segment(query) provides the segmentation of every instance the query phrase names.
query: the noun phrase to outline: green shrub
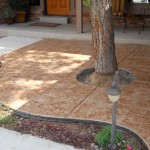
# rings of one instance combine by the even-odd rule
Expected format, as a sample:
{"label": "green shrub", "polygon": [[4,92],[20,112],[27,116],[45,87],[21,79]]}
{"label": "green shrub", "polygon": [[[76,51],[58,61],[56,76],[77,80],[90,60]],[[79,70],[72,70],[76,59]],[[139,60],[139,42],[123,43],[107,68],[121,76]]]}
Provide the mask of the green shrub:
{"label": "green shrub", "polygon": [[90,0],[83,0],[83,6],[88,7],[90,7]]}
{"label": "green shrub", "polygon": [[96,136],[96,141],[102,148],[106,148],[108,145],[110,141],[111,133],[111,128],[109,127],[104,127],[106,128],[102,129],[103,130],[99,132]]}
{"label": "green shrub", "polygon": [[[106,127],[101,130],[103,131],[100,131],[96,136],[96,142],[103,148],[109,147],[108,146],[109,142],[110,144],[111,132],[111,127],[109,126]],[[115,142],[116,144],[121,143],[122,143],[123,139],[123,134],[121,133],[122,132],[117,130],[116,134],[115,135]]]}
{"label": "green shrub", "polygon": [[7,112],[3,111],[3,110],[1,106],[0,107],[0,127],[2,125],[8,127],[9,127],[13,126],[17,124],[17,119],[14,118],[10,113],[6,111]]}
{"label": "green shrub", "polygon": [[29,5],[29,0],[8,0],[8,3],[10,7],[18,11],[21,11],[19,10],[23,11],[22,10],[25,11],[28,9]]}
{"label": "green shrub", "polygon": [[116,134],[115,135],[115,143],[117,144],[122,142],[124,138],[122,132],[117,130]]}
{"label": "green shrub", "polygon": [[8,126],[13,126],[17,124],[17,120],[15,119],[10,115],[8,116],[3,117],[5,116],[1,117],[0,118],[0,125],[4,124]]}
{"label": "green shrub", "polygon": [[[130,145],[131,146],[133,150],[137,150],[141,149],[139,145],[136,144],[138,143],[134,143],[134,138],[133,140],[131,139],[124,139],[123,133],[121,131],[117,130],[115,136],[115,142],[117,146],[118,144],[119,149],[122,150],[127,150],[127,145]],[[100,147],[101,146],[103,148],[107,148],[110,142],[111,134],[111,128],[112,127],[108,126],[104,128],[100,131],[100,132],[96,134],[96,141]]]}
{"label": "green shrub", "polygon": [[16,14],[14,10],[12,8],[8,7],[9,8],[6,8],[2,11],[0,15],[4,18],[6,19],[9,18],[14,18]]}

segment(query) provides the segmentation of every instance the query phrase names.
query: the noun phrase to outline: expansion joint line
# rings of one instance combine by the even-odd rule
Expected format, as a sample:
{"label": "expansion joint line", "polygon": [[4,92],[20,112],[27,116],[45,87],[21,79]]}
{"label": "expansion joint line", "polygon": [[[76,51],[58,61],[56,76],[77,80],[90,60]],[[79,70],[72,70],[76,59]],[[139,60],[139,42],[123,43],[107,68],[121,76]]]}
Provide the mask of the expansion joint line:
{"label": "expansion joint line", "polygon": [[138,47],[136,46],[125,58],[121,61],[120,60],[119,65],[121,63],[133,53]]}
{"label": "expansion joint line", "polygon": [[64,117],[68,117],[78,106],[82,104],[89,95],[94,92],[94,89],[95,91],[97,87],[93,89],[87,96],[83,98],[83,100],[78,103],[66,116]]}

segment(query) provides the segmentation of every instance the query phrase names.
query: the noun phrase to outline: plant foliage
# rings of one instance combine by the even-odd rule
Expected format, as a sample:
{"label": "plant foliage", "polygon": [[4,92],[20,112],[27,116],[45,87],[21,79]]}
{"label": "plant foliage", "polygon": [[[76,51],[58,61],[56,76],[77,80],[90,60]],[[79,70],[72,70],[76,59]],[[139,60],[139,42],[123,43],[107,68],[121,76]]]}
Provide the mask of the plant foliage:
{"label": "plant foliage", "polygon": [[83,6],[88,7],[90,7],[90,0],[83,0]]}
{"label": "plant foliage", "polygon": [[12,8],[8,7],[6,8],[2,11],[0,15],[3,16],[1,17],[6,19],[9,18],[14,18],[16,14],[15,12]]}
{"label": "plant foliage", "polygon": [[[103,148],[109,147],[108,146],[110,142],[111,134],[111,128],[112,127],[108,126],[106,127],[96,135],[96,142]],[[121,133],[122,132],[117,130],[115,136],[115,142],[118,146],[118,143],[121,143],[123,140],[123,134]]]}
{"label": "plant foliage", "polygon": [[[117,145],[119,150],[144,150],[144,149],[135,143],[131,140],[126,139],[123,134],[122,131],[118,130],[117,130],[115,134],[115,144]],[[103,148],[107,148],[110,142],[111,134],[111,127],[109,126],[104,127],[99,133],[97,133],[95,138],[98,145]]]}
{"label": "plant foliage", "polygon": [[17,124],[17,120],[15,119],[10,115],[8,116],[0,116],[0,125],[4,124],[8,126],[13,126]]}
{"label": "plant foliage", "polygon": [[111,133],[111,128],[109,127],[104,127],[106,128],[102,129],[103,130],[99,132],[96,136],[96,141],[102,148],[106,148],[108,145],[110,141]]}
{"label": "plant foliage", "polygon": [[8,0],[8,3],[10,7],[16,10],[20,10],[19,11],[21,10],[26,11],[28,9],[29,5],[29,0]]}

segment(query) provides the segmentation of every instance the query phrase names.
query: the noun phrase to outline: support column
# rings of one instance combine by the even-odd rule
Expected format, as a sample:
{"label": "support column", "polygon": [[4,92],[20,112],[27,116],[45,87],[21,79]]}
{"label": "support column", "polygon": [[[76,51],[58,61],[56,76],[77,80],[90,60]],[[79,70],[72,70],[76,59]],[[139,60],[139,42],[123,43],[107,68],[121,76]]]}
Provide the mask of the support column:
{"label": "support column", "polygon": [[82,0],[76,0],[76,27],[77,33],[83,33],[83,5]]}
{"label": "support column", "polygon": [[47,10],[46,9],[46,0],[40,0],[40,7],[43,11],[43,15],[46,15]]}
{"label": "support column", "polygon": [[44,0],[40,0],[40,5],[41,9],[45,10],[44,9]]}

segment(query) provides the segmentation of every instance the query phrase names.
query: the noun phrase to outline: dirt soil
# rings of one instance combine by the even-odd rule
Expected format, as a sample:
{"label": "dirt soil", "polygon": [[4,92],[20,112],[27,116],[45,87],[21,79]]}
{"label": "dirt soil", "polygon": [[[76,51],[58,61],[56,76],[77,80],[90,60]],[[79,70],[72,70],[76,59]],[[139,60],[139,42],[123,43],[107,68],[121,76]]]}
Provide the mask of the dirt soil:
{"label": "dirt soil", "polygon": [[95,133],[97,133],[101,128],[102,130],[102,126],[98,125],[81,123],[71,123],[53,122],[41,121],[24,118],[14,115],[13,117],[17,119],[18,121],[18,123],[14,126],[0,125],[0,126],[19,132],[23,134],[30,134],[34,136],[41,137],[45,139],[49,139],[56,142],[71,145],[77,148],[83,148],[86,150],[91,150],[91,144],[95,142],[94,137]]}
{"label": "dirt soil", "polygon": [[[65,122],[61,119],[57,121],[59,122],[49,121],[44,121],[35,119],[27,118],[12,113],[13,111],[4,106],[0,106],[0,114],[3,114],[7,116],[11,116],[11,118],[15,119],[17,123],[16,123],[12,125],[10,121],[8,121],[1,123],[1,117],[0,120],[0,127],[2,127],[19,132],[23,134],[30,134],[34,136],[40,137],[45,139],[49,139],[56,142],[71,145],[77,148],[87,150],[99,150],[94,148],[98,145],[97,144],[95,140],[95,135],[104,128],[104,127],[109,124],[101,123],[91,123],[69,122]],[[122,130],[122,132],[125,138],[129,140],[134,141],[134,144],[141,148],[137,149],[139,150],[149,150],[144,146],[146,145],[140,142],[135,136],[126,131]],[[122,149],[118,149],[116,150],[120,150]]]}

